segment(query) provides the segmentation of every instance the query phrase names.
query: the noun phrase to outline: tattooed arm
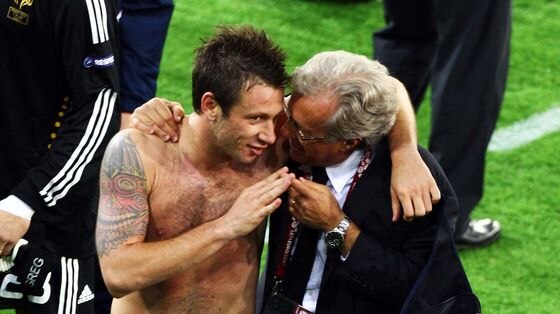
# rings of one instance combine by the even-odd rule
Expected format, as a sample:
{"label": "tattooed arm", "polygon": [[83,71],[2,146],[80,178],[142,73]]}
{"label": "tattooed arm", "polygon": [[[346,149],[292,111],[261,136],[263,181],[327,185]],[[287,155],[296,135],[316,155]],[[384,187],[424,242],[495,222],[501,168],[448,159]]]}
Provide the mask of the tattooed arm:
{"label": "tattooed arm", "polygon": [[280,203],[278,196],[287,189],[293,176],[287,174],[287,168],[280,169],[264,180],[244,190],[227,213],[218,219],[205,223],[174,238],[153,242],[144,242],[149,219],[148,186],[150,171],[146,171],[142,157],[147,136],[135,130],[125,130],[117,134],[112,140],[105,153],[100,176],[100,199],[96,233],[96,243],[103,276],[107,287],[113,296],[119,297],[155,284],[171,277],[193,266],[216,252],[231,240],[247,234],[255,229],[265,217],[278,207]]}

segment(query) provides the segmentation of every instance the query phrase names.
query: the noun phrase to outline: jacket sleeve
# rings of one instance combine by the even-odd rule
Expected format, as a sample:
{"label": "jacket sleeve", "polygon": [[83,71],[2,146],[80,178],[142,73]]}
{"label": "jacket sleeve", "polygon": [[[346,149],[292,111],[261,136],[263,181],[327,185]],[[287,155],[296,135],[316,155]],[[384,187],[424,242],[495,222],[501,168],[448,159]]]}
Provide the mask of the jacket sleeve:
{"label": "jacket sleeve", "polygon": [[25,177],[11,192],[35,211],[55,206],[76,193],[90,196],[95,189],[87,190],[89,184],[98,184],[99,167],[103,152],[109,140],[118,128],[118,117],[116,107],[119,83],[118,79],[115,30],[116,26],[115,10],[110,0],[61,0],[51,2],[48,14],[50,20],[45,27],[52,27],[52,38],[58,60],[52,60],[62,67],[63,78],[60,83],[66,91],[68,96],[58,115],[60,125],[55,133],[51,133],[52,142],[49,149],[42,157],[39,163],[28,171]]}
{"label": "jacket sleeve", "polygon": [[388,194],[382,197],[388,198],[388,209],[376,209],[387,214],[382,219],[375,215],[368,216],[360,234],[346,260],[338,262],[334,275],[339,280],[356,293],[370,299],[392,300],[398,304],[402,304],[427,262],[435,247],[436,234],[441,223],[448,223],[442,216],[443,211],[450,211],[455,210],[457,206],[456,197],[443,172],[431,155],[423,155],[442,193],[442,198],[439,203],[435,205],[431,214],[408,223],[403,221],[392,223],[374,222],[377,218],[390,222],[390,195]]}
{"label": "jacket sleeve", "polygon": [[389,239],[380,239],[379,235],[370,233],[366,231],[362,231],[356,241],[347,259],[336,268],[335,275],[337,279],[342,281],[357,293],[373,299],[393,300],[402,303],[421,271],[431,252],[434,240],[435,229],[430,223],[426,223],[430,218],[421,218],[422,222],[413,222],[414,228],[409,227],[406,237],[399,246],[391,246],[383,245],[382,242]]}

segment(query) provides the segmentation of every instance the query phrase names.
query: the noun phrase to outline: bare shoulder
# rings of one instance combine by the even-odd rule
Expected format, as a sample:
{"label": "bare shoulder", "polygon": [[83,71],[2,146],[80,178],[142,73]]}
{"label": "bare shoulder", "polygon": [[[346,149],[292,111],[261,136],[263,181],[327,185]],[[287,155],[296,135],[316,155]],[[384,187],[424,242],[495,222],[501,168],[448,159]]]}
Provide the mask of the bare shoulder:
{"label": "bare shoulder", "polygon": [[167,145],[171,144],[164,142],[154,135],[148,135],[138,130],[131,128],[127,128],[119,132],[112,138],[107,151],[120,150],[129,148],[133,146],[138,152],[142,157],[147,156],[151,150],[164,148]]}
{"label": "bare shoulder", "polygon": [[172,144],[161,141],[157,136],[145,134],[137,129],[126,129],[119,132],[113,137],[106,150],[103,162],[103,168],[107,170],[107,167],[115,168],[119,168],[126,171],[139,172],[138,174],[147,179],[148,185],[148,189],[151,185],[151,178],[154,177],[157,166],[164,151]]}
{"label": "bare shoulder", "polygon": [[96,242],[98,251],[101,256],[109,255],[111,251],[118,248],[127,243],[143,241],[146,231],[149,211],[147,199],[148,191],[146,180],[146,173],[142,162],[140,150],[137,143],[141,143],[133,130],[124,130],[115,135],[105,152],[100,173],[100,194],[96,233]]}

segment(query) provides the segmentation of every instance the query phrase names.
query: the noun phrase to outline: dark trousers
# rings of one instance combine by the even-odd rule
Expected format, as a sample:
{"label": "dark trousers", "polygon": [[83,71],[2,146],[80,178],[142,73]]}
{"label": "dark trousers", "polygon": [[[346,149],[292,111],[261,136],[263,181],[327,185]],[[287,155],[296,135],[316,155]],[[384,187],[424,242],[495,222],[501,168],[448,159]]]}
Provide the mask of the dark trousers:
{"label": "dark trousers", "polygon": [[156,95],[156,83],[159,72],[160,63],[168,28],[174,7],[172,0],[120,0],[120,6],[122,10],[122,16],[119,23],[120,31],[120,43],[121,63],[120,67],[121,101],[123,111],[130,112]]}
{"label": "dark trousers", "polygon": [[471,213],[482,197],[485,156],[486,150],[497,120],[504,93],[508,67],[511,27],[511,0],[384,0],[387,26],[373,34],[374,57],[388,67],[389,71],[405,85],[416,110],[421,102],[427,87],[431,86],[432,96],[431,100],[432,110],[429,149],[438,160],[455,188],[459,201],[459,213],[455,234],[461,234],[466,227]]}

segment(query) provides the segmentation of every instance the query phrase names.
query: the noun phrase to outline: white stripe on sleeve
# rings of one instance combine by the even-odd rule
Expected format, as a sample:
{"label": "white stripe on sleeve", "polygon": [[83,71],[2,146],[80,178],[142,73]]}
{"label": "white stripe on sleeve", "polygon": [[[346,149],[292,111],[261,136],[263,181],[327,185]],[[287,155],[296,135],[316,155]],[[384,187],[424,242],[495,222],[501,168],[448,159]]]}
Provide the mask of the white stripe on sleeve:
{"label": "white stripe on sleeve", "polygon": [[99,38],[97,30],[97,24],[95,15],[93,7],[91,0],[86,0],[86,5],[87,7],[90,24],[92,39],[93,44],[98,44],[99,42]]}
{"label": "white stripe on sleeve", "polygon": [[[107,132],[111,119],[117,95],[117,93],[109,89],[103,89],[99,94],[94,106],[93,112],[87,126],[86,131],[80,142],[64,166],[50,182],[39,192],[49,207],[56,205],[57,201],[65,196],[71,187],[78,183],[85,168],[89,164]],[[59,190],[61,192],[56,195]]]}

